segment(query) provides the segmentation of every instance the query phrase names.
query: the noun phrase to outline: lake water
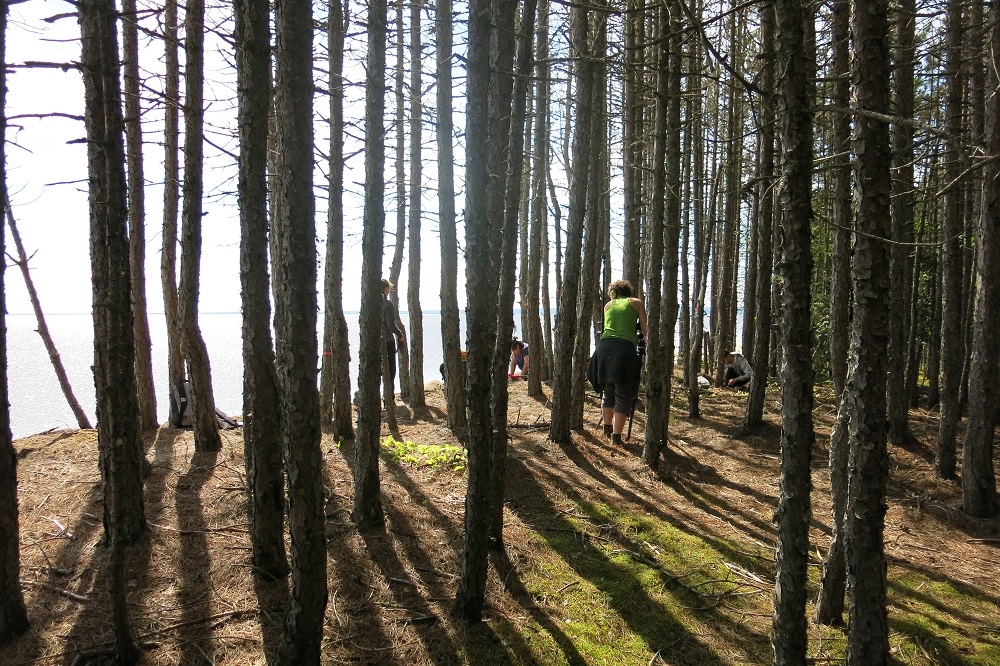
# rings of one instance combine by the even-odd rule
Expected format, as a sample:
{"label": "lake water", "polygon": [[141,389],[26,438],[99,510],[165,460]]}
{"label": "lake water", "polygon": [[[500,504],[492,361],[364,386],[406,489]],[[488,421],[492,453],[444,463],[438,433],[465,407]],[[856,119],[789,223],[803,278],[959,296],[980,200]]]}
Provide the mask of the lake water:
{"label": "lake water", "polygon": [[[77,428],[77,423],[63,395],[37,329],[34,315],[7,315],[8,368],[11,427],[14,437],[19,438],[54,428]],[[242,414],[242,361],[241,316],[238,312],[199,315],[201,331],[209,352],[216,406],[229,415]],[[90,314],[46,315],[46,321],[76,397],[95,425],[95,386],[91,368],[94,360],[92,318]],[[151,314],[149,318],[153,352],[154,381],[160,422],[166,422],[168,412],[166,330],[163,314]],[[440,314],[423,315],[424,343],[424,382],[440,379],[439,367],[443,358],[440,328]],[[358,369],[358,313],[347,313],[352,361],[352,390],[356,388]],[[407,314],[401,314],[409,336],[410,331]],[[463,313],[461,340],[465,337]]]}

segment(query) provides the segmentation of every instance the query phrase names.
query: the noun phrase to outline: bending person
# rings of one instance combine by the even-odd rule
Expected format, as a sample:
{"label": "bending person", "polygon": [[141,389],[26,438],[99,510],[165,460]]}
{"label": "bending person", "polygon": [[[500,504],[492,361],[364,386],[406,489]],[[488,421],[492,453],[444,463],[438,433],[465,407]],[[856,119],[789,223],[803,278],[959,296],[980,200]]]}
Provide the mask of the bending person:
{"label": "bending person", "polygon": [[638,393],[641,374],[641,360],[637,352],[638,334],[646,335],[646,312],[642,301],[632,296],[634,290],[628,280],[618,280],[609,285],[610,300],[604,308],[604,325],[602,335],[588,369],[588,378],[596,391],[602,395],[602,413],[605,436],[610,435],[613,444],[623,445],[622,433]]}
{"label": "bending person", "polygon": [[513,339],[511,342],[511,360],[509,373],[508,375],[510,379],[516,379],[515,370],[519,370],[519,376],[524,377],[527,375],[529,366],[529,346],[526,342]]}
{"label": "bending person", "polygon": [[737,388],[744,388],[751,381],[753,372],[752,367],[748,360],[742,355],[736,352],[730,351],[725,356],[724,368],[725,372],[724,379],[727,386]]}

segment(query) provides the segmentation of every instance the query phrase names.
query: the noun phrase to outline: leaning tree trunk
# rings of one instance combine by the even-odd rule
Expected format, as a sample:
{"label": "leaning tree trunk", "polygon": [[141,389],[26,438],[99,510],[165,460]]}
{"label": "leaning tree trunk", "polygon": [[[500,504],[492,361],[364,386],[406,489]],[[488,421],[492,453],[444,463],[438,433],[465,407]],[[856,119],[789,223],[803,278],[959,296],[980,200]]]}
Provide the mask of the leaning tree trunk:
{"label": "leaning tree trunk", "polygon": [[385,176],[384,113],[385,109],[384,90],[387,9],[385,0],[370,0],[368,15],[368,53],[365,86],[365,185],[363,219],[361,293],[362,298],[359,316],[360,341],[359,358],[357,445],[355,451],[353,521],[360,526],[379,524],[384,520],[380,494],[379,457],[380,412],[378,383],[381,372],[381,354],[383,349],[384,309],[381,279],[385,213],[384,202]]}
{"label": "leaning tree trunk", "polygon": [[[4,265],[0,265],[0,646],[5,646],[27,631],[29,627],[20,581],[19,527],[18,519],[16,466],[17,456],[11,438],[9,403],[9,388],[7,368],[7,339]],[[6,132],[6,43],[7,5],[0,8],[0,200],[9,208],[6,186],[5,138]],[[3,228],[0,224],[0,256],[6,255]]]}
{"label": "leaning tree trunk", "polygon": [[855,163],[857,231],[852,260],[854,307],[851,330],[850,371],[843,404],[849,419],[849,476],[845,524],[845,551],[847,567],[848,622],[847,663],[873,665],[888,663],[888,624],[886,610],[886,563],[883,543],[886,483],[888,474],[886,392],[890,275],[889,247],[881,239],[891,237],[891,159],[889,127],[883,119],[889,112],[888,0],[854,0],[852,16],[852,52],[865,53],[867,57],[854,59],[853,78],[855,101],[862,113],[857,115],[854,150],[858,157]]}
{"label": "leaning tree trunk", "polygon": [[193,408],[193,427],[196,451],[217,451],[221,449],[221,440],[218,430],[208,353],[198,324],[198,306],[200,275],[203,177],[203,136],[204,114],[203,99],[204,77],[204,0],[190,0],[187,6],[185,29],[186,87],[184,155],[184,195],[182,213],[182,234],[181,273],[178,294],[178,317],[182,332],[182,347],[190,374],[192,393],[188,404]]}
{"label": "leaning tree trunk", "polygon": [[947,75],[948,83],[945,126],[950,138],[945,159],[946,181],[949,185],[944,194],[943,216],[942,285],[940,395],[941,413],[937,444],[936,473],[943,479],[954,479],[956,468],[956,445],[957,427],[960,416],[959,398],[964,352],[962,319],[963,299],[963,269],[961,188],[957,182],[962,172],[958,142],[963,126],[963,84],[961,65],[963,37],[962,4],[959,0],[949,0],[947,12]]}
{"label": "leaning tree trunk", "polygon": [[410,23],[411,48],[410,109],[410,174],[409,247],[407,293],[410,350],[409,357],[409,405],[415,410],[425,410],[423,354],[423,325],[419,294],[420,284],[421,245],[420,236],[421,231],[422,151],[422,127],[421,24],[420,16],[422,9],[421,0],[416,0],[411,4]]}
{"label": "leaning tree trunk", "polygon": [[441,320],[445,392],[449,429],[458,433],[466,427],[465,371],[461,356],[460,323],[457,292],[457,233],[454,188],[452,60],[453,36],[451,0],[438,0],[435,26],[437,39],[437,102],[438,196],[441,260]]}
{"label": "leaning tree trunk", "polygon": [[777,515],[778,528],[772,645],[775,665],[804,663],[807,644],[807,624],[805,615],[811,492],[810,463],[814,434],[812,417],[813,395],[813,377],[810,316],[812,263],[810,226],[812,221],[811,186],[813,133],[810,109],[812,94],[810,80],[816,74],[807,67],[805,24],[814,18],[800,0],[775,0],[776,34],[776,71],[782,73],[778,80],[777,117],[781,119],[782,166],[780,191],[782,234],[780,274],[782,284],[781,363],[782,403],[781,461]]}
{"label": "leaning tree trunk", "polygon": [[351,400],[349,335],[343,308],[343,261],[344,213],[342,196],[344,172],[344,87],[343,76],[344,40],[348,25],[346,14],[347,0],[330,0],[328,24],[328,51],[330,75],[330,114],[329,197],[324,285],[324,326],[321,374],[321,414],[324,422],[333,424],[333,435],[335,442],[354,439],[353,417]]}
{"label": "leaning tree trunk", "polygon": [[124,95],[129,222],[130,267],[132,279],[131,292],[135,344],[136,376],[141,430],[157,429],[158,424],[152,362],[152,347],[149,330],[145,290],[145,222],[143,165],[138,42],[138,19],[135,0],[123,0],[122,11],[124,82]]}
{"label": "leaning tree trunk", "polygon": [[105,539],[111,550],[110,590],[116,663],[136,664],[139,655],[130,630],[126,600],[124,565],[124,547],[137,541],[146,530],[141,477],[143,458],[135,380],[134,342],[130,296],[130,278],[123,131],[117,36],[117,10],[110,0],[90,0],[79,5],[82,44],[81,59],[85,89],[85,124],[87,133],[90,218],[90,243],[93,293],[94,367],[98,423],[98,444],[104,508]]}
{"label": "leaning tree trunk", "polygon": [[169,412],[172,422],[179,411],[175,393],[171,388],[183,381],[185,376],[184,361],[181,345],[182,334],[178,314],[178,290],[176,270],[177,249],[179,185],[179,114],[180,108],[177,15],[177,0],[166,0],[164,11],[165,77],[164,88],[164,191],[160,274],[166,324]]}
{"label": "leaning tree trunk", "polygon": [[[966,437],[963,448],[963,510],[971,516],[986,517],[994,515],[998,509],[995,470],[993,465],[994,433],[1000,400],[998,389],[1000,373],[994,360],[995,352],[1000,341],[1000,168],[995,161],[985,165],[982,212],[976,235],[977,268],[978,266],[969,394],[969,413]],[[987,107],[984,142],[989,155],[1000,155],[1000,81],[997,74],[1000,63],[1000,27],[994,25],[991,30],[990,48],[987,63],[989,97]]]}
{"label": "leaning tree trunk", "polygon": [[71,386],[60,356],[48,329],[43,310],[28,267],[29,258],[23,246],[10,203],[4,200],[6,217],[17,252],[17,259],[11,261],[20,269],[35,316],[38,327],[37,331],[45,347],[62,391],[76,419],[80,429],[92,429],[89,418],[76,398]]}
{"label": "leaning tree trunk", "polygon": [[234,4],[238,93],[239,160],[238,191],[241,225],[240,272],[243,310],[242,333],[244,427],[243,431],[245,467],[248,489],[252,555],[253,565],[266,575],[278,579],[288,571],[284,541],[284,479],[282,467],[279,403],[271,327],[270,279],[268,270],[267,163],[268,108],[271,99],[269,7],[266,0],[237,0]]}
{"label": "leaning tree trunk", "polygon": [[287,479],[288,515],[292,569],[289,590],[290,601],[278,654],[278,664],[319,664],[327,599],[326,552],[323,470],[317,370],[317,280],[313,180],[313,141],[312,12],[310,0],[289,0],[276,5],[275,104],[278,173],[273,227],[275,254],[272,258],[274,278],[276,352],[283,452]]}
{"label": "leaning tree trunk", "polygon": [[[850,116],[845,113],[834,114],[830,153],[841,156],[833,168],[832,180],[833,214],[833,250],[830,301],[830,362],[835,398],[840,411],[831,436],[829,451],[829,468],[833,506],[831,545],[824,560],[821,588],[817,602],[816,619],[820,624],[833,625],[842,621],[846,588],[846,565],[844,560],[843,525],[847,496],[847,413],[842,410],[841,399],[846,382],[850,297],[851,168],[849,156]],[[849,67],[850,9],[849,0],[836,0],[833,5],[832,32],[834,60],[833,71],[836,81],[833,96],[833,106],[846,109],[850,102],[850,74]]]}

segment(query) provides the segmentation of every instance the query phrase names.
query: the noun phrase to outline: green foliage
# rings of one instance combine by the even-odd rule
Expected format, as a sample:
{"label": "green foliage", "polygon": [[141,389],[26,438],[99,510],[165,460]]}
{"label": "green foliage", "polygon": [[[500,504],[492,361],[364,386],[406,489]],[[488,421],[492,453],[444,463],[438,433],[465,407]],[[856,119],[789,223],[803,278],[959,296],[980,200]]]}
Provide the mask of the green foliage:
{"label": "green foliage", "polygon": [[449,469],[455,472],[463,472],[467,466],[467,455],[464,449],[448,444],[419,444],[409,441],[401,441],[394,439],[391,435],[381,440],[381,455],[387,462],[396,463],[402,463],[419,467],[429,467],[433,469]]}

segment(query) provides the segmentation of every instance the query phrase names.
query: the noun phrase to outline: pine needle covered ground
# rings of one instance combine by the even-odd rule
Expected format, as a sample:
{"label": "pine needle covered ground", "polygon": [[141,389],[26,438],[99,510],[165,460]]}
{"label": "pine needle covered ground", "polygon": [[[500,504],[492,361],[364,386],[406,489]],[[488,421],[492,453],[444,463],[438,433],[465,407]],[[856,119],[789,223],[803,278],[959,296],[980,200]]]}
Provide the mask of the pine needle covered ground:
{"label": "pine needle covered ground", "polygon": [[[462,546],[465,460],[459,443],[445,426],[441,385],[429,386],[427,414],[415,416],[400,408],[401,439],[384,443],[382,475],[386,528],[359,533],[350,522],[352,449],[325,438],[329,591],[324,644],[324,664],[768,664],[779,445],[778,395],[768,395],[765,429],[753,438],[733,439],[743,413],[745,394],[716,389],[702,395],[703,419],[688,421],[682,394],[674,405],[670,446],[659,473],[651,473],[637,458],[644,422],[637,412],[631,442],[615,448],[600,433],[596,403],[588,403],[585,429],[575,432],[572,446],[561,447],[547,440],[548,409],[526,395],[524,382],[514,382],[511,391],[505,554],[492,559],[485,623],[471,628],[453,622],[449,614]],[[194,454],[191,432],[163,427],[146,441],[152,469],[145,483],[149,536],[129,553],[127,578],[131,618],[147,664],[265,664],[280,638],[285,584],[256,583],[250,563],[241,431],[223,432],[224,450],[217,454]],[[1000,520],[973,520],[961,513],[959,486],[933,478],[936,415],[917,410],[911,416],[919,444],[892,450],[886,541],[893,657],[901,664],[1000,664]],[[18,440],[22,578],[32,631],[0,653],[3,663],[97,664],[111,639],[95,431],[61,431]],[[812,599],[831,530],[826,443],[834,417],[829,390],[817,388],[817,447],[814,457]],[[812,626],[809,653],[816,663],[837,663],[845,657],[843,630]]]}

